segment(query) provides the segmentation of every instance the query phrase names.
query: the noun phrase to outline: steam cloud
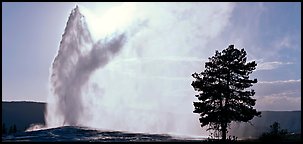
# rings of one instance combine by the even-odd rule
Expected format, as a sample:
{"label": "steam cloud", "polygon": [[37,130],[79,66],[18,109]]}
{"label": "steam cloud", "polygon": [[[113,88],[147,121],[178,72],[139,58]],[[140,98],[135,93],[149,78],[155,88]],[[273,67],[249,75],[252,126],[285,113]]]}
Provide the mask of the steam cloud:
{"label": "steam cloud", "polygon": [[[55,125],[80,125],[79,121],[85,112],[84,109],[82,93],[83,86],[87,83],[92,73],[98,68],[105,66],[121,49],[126,40],[125,35],[123,34],[116,34],[94,43],[83,16],[80,12],[77,6],[72,12],[70,16],[61,42],[59,51],[53,63],[52,68],[51,82],[52,86],[52,91],[55,97],[53,97],[55,102],[47,106],[52,109],[48,111],[49,113],[53,111],[63,117],[61,119],[57,119]],[[50,125],[55,124],[51,121],[46,122]],[[51,120],[53,119],[48,117],[46,120]],[[86,47],[86,51],[82,50]],[[47,115],[50,116],[56,116],[54,115]]]}
{"label": "steam cloud", "polygon": [[[87,25],[79,7],[73,10],[68,20],[58,53],[51,67],[51,92],[47,101],[47,111],[45,116],[47,127],[55,127],[65,125],[72,125],[85,126],[102,129],[152,133],[173,133],[195,136],[201,135],[208,136],[208,132],[201,130],[198,115],[192,113],[193,109],[192,102],[196,100],[191,85],[192,80],[190,76],[193,72],[201,71],[202,61],[214,52],[206,47],[209,41],[218,36],[227,24],[233,7],[230,3],[215,4],[211,3],[172,3],[151,4],[141,3],[136,5],[134,20],[135,25],[124,27],[121,31],[112,33],[96,42],[90,32],[89,20]],[[135,20],[143,21],[143,24]]]}

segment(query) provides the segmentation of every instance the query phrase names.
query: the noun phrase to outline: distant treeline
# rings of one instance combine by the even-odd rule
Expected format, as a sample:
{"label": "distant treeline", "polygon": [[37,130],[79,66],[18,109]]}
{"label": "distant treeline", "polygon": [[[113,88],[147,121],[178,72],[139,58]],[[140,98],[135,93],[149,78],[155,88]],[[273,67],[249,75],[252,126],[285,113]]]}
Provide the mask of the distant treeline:
{"label": "distant treeline", "polygon": [[5,123],[2,123],[2,135],[7,134],[12,134],[17,132],[17,128],[16,124],[11,125],[10,124],[9,129],[7,129]]}
{"label": "distant treeline", "polygon": [[[38,123],[45,124],[44,119],[44,115],[46,103],[30,102],[21,102],[17,101],[19,102],[2,102],[2,128],[4,123],[6,133],[10,133],[10,126],[11,128],[12,126],[11,131],[12,132],[15,124],[16,127],[16,132],[24,131],[28,128],[29,128],[31,124],[36,124]],[[3,129],[2,130],[4,133]]]}

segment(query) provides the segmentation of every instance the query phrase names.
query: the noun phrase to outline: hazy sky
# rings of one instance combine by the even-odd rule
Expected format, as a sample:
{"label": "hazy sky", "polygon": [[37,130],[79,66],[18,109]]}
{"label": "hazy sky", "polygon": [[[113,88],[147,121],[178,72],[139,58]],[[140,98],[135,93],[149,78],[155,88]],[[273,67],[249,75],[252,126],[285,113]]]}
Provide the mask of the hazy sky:
{"label": "hazy sky", "polygon": [[[251,77],[258,79],[258,84],[254,86],[256,93],[257,103],[256,107],[261,110],[297,110],[301,108],[301,3],[217,3],[208,4],[200,3],[194,9],[195,3],[162,4],[146,3],[141,4],[134,15],[144,13],[150,18],[149,24],[144,30],[143,36],[133,38],[133,46],[140,57],[141,62],[149,66],[154,65],[153,71],[139,76],[152,76],[157,78],[174,79],[191,79],[190,74],[204,68],[204,60],[214,54],[215,50],[222,50],[230,44],[234,44],[236,48],[245,48],[248,54],[248,60],[256,60],[258,67]],[[49,73],[51,64],[58,50],[60,41],[69,15],[76,3],[2,3],[2,101],[22,100],[29,101],[45,101],[48,93]],[[78,3],[78,4],[101,13],[106,11],[111,7],[120,5],[122,3]],[[165,64],[171,65],[174,71],[182,71],[182,73],[170,73]],[[164,90],[166,85],[170,91],[174,89],[168,84],[159,82]],[[188,91],[194,91],[188,82],[188,87],[184,88]],[[119,65],[111,64],[111,68],[119,69]],[[131,54],[122,53],[124,57],[131,58]],[[143,46],[134,41],[146,42]],[[183,65],[196,67],[188,69]],[[125,72],[134,72],[126,69]],[[162,50],[162,46],[167,48]],[[135,47],[144,47],[139,49]]]}

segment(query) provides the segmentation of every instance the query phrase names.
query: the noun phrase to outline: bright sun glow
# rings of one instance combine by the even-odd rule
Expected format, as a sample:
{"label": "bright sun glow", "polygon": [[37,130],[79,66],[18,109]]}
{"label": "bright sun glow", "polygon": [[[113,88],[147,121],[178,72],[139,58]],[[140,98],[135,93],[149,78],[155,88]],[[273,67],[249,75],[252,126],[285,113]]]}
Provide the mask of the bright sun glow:
{"label": "bright sun glow", "polygon": [[98,12],[98,10],[94,10],[88,9],[83,6],[79,6],[80,8],[81,13],[85,16],[88,26],[94,39],[94,40],[98,40],[102,38],[111,33],[125,29],[125,27],[129,26],[132,21],[134,13],[135,7],[135,3],[122,3],[121,5],[110,8],[104,13]]}

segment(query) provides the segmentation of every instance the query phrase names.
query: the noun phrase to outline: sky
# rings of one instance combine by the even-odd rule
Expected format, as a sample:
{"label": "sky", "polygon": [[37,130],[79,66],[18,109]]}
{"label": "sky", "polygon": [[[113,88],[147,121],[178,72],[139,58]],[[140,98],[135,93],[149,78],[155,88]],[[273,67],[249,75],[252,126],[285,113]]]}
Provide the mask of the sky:
{"label": "sky", "polygon": [[[157,84],[154,89],[159,91],[164,100],[166,95],[178,95],[177,101],[191,102],[195,100],[194,91],[190,84],[192,80],[191,74],[203,70],[206,59],[214,54],[216,49],[220,51],[227,48],[229,44],[234,44],[236,48],[244,48],[247,52],[249,61],[255,60],[258,65],[256,70],[250,77],[258,79],[258,83],[253,87],[256,92],[255,97],[257,101],[256,108],[260,110],[301,110],[301,3],[141,3],[136,6],[129,19],[142,19],[147,21],[136,35],[130,38],[120,55],[100,71],[103,77],[93,76],[92,79],[96,80],[101,79],[107,82],[99,85],[105,89],[109,89],[109,84],[113,85],[110,74],[117,74],[118,78],[127,77],[127,81],[143,81],[148,84]],[[51,64],[58,51],[60,42],[69,14],[76,4],[84,7],[102,16],[107,10],[122,5],[120,3],[11,3],[2,3],[2,101],[33,101],[46,102],[49,91],[49,78]],[[87,14],[88,23],[96,39],[101,35],[97,32],[103,25],[112,23],[101,22],[99,27],[93,26],[94,22]],[[149,93],[150,86],[139,87],[137,93]],[[131,88],[136,88],[138,84],[134,84]],[[112,92],[113,95],[118,95],[118,92]],[[122,25],[116,25],[113,29]],[[104,76],[110,76],[106,80]],[[119,73],[123,69],[123,74]],[[123,84],[128,82],[123,80]]]}

